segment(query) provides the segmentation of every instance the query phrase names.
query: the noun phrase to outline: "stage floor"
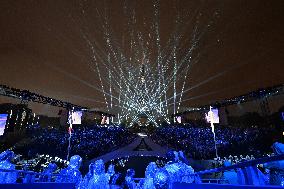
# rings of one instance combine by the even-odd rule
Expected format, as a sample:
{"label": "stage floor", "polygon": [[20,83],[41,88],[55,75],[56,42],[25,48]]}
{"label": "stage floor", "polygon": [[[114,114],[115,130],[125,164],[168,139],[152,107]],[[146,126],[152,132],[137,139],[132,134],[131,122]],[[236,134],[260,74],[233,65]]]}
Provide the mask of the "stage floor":
{"label": "stage floor", "polygon": [[166,157],[166,154],[169,148],[163,147],[153,142],[148,136],[144,136],[142,137],[138,135],[136,139],[130,144],[124,147],[93,159],[88,162],[89,163],[93,162],[99,159],[101,159],[105,162],[111,161],[112,160],[129,156],[151,156]]}

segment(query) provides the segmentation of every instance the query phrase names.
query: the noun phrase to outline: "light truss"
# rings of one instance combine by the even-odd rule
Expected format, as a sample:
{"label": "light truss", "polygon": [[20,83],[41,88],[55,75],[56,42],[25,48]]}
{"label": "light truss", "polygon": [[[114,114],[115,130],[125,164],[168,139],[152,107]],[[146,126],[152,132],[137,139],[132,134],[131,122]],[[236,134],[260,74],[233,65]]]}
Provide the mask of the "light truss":
{"label": "light truss", "polygon": [[18,89],[6,86],[7,85],[0,85],[0,95],[14,98],[21,99],[21,101],[25,101],[26,102],[30,101],[44,104],[48,104],[52,106],[62,107],[63,108],[70,109],[75,108],[73,109],[83,110],[87,110],[87,108],[67,102],[52,98],[48,97],[25,90]]}

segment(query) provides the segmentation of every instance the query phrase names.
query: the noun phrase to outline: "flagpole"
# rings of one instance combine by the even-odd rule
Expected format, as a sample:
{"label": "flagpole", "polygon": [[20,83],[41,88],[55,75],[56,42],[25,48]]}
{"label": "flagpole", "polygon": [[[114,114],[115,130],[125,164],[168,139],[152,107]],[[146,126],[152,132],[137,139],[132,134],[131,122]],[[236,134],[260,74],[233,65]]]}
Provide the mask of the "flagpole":
{"label": "flagpole", "polygon": [[68,148],[67,151],[68,149],[67,157],[67,161],[69,158],[71,147],[71,143],[72,131],[72,127],[73,121],[72,117],[74,106],[73,109],[70,111],[69,112],[68,118],[69,122],[69,126],[68,131],[69,135],[68,142]]}
{"label": "flagpole", "polygon": [[214,118],[212,108],[210,105],[209,117],[210,115],[210,122],[213,135],[214,140],[215,150],[216,158],[218,158],[218,154],[216,140],[215,130],[214,123]]}

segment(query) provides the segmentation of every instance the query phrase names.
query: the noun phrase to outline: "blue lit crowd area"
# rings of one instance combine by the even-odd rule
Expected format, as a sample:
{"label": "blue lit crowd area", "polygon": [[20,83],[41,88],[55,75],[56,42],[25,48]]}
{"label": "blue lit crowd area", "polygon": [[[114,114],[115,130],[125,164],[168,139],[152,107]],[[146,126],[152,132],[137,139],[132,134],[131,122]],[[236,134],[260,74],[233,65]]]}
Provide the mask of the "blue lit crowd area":
{"label": "blue lit crowd area", "polygon": [[[218,153],[220,157],[238,156],[242,155],[243,159],[248,156],[259,157],[267,156],[271,154],[271,144],[281,138],[281,133],[275,124],[268,127],[263,127],[253,126],[244,128],[225,126],[216,127],[215,131],[216,135],[216,143],[218,147]],[[190,124],[179,125],[172,125],[159,129],[154,133],[151,136],[157,144],[169,146],[171,148],[184,151],[188,157],[195,159],[201,159],[205,160],[216,158],[215,151],[214,140],[212,140],[213,136],[211,129],[207,126],[193,126]]]}
{"label": "blue lit crowd area", "polygon": [[[74,129],[71,140],[72,148],[71,154],[75,155],[76,154],[80,156],[85,159],[92,159],[110,151],[115,150],[132,142],[135,136],[127,130],[123,128],[119,127],[115,125],[108,125],[108,127],[99,127],[98,125],[94,125],[92,128],[88,128],[84,129],[80,128]],[[54,157],[66,158],[68,143],[69,133],[63,130],[53,129],[46,129],[39,128],[35,129],[29,129],[27,132],[28,138],[21,143],[17,143],[14,147],[14,151],[20,153],[26,157],[33,156],[37,154],[48,154]]]}
{"label": "blue lit crowd area", "polygon": [[79,0],[41,1],[29,0],[7,1],[0,2],[0,169],[0,189],[179,189],[268,189],[284,187],[284,93],[283,54],[284,34],[284,0],[143,0]]}

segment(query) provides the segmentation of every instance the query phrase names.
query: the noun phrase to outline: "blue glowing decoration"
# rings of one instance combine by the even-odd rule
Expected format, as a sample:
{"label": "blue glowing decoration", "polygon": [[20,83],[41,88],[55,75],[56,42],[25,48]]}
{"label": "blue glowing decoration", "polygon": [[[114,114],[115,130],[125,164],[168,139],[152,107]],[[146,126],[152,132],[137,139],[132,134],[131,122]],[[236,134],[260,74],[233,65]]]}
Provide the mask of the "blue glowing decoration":
{"label": "blue glowing decoration", "polygon": [[[0,155],[0,169],[13,170],[15,170],[15,165],[11,163],[11,162],[14,157],[14,153],[11,151],[8,150],[3,152]],[[13,172],[0,172],[0,183],[16,183],[17,177],[17,173]]]}
{"label": "blue glowing decoration", "polygon": [[136,188],[136,184],[134,180],[135,172],[133,169],[128,169],[126,175],[125,179],[125,183],[128,189],[134,189]]}
{"label": "blue glowing decoration", "polygon": [[108,168],[107,173],[109,177],[109,178],[113,176],[115,173],[115,166],[112,164],[110,164]]}
{"label": "blue glowing decoration", "polygon": [[40,182],[50,182],[52,181],[52,177],[53,173],[57,168],[57,165],[54,163],[49,163],[48,167],[42,172],[42,176],[41,174],[39,181],[40,179]]}
{"label": "blue glowing decoration", "polygon": [[[23,180],[23,183],[34,183],[35,181],[35,175],[31,173],[25,173]],[[23,170],[28,171],[29,171],[29,168],[27,164],[25,166],[24,164]]]}
{"label": "blue glowing decoration", "polygon": [[144,178],[143,183],[140,183],[141,188],[146,189],[151,189],[155,188],[154,185],[154,179],[156,172],[157,174],[158,168],[155,162],[151,162],[147,167],[145,173],[145,180]]}
{"label": "blue glowing decoration", "polygon": [[100,159],[100,160],[95,161],[94,166],[94,173],[88,184],[88,189],[108,189],[109,187],[109,178],[108,174],[105,173],[105,168],[103,160]]}
{"label": "blue glowing decoration", "polygon": [[94,175],[95,164],[94,163],[90,163],[89,166],[89,171],[85,176],[83,180],[80,184],[80,189],[87,189],[88,187],[89,182]]}
{"label": "blue glowing decoration", "polygon": [[165,168],[169,174],[170,180],[173,184],[173,182],[177,182],[180,181],[181,177],[180,179],[179,171],[179,167],[177,163],[168,163],[170,164],[166,164],[165,167]]}
{"label": "blue glowing decoration", "polygon": [[155,175],[158,170],[158,167],[155,162],[151,162],[147,167],[145,173],[145,177],[148,178],[149,177],[150,178],[154,178]]}
{"label": "blue glowing decoration", "polygon": [[182,152],[170,151],[167,153],[167,157],[168,157],[170,161],[165,165],[165,168],[169,175],[170,181],[171,183],[178,182],[193,183],[195,179],[194,175],[190,175],[194,173],[194,172],[193,168],[186,163],[188,163]]}
{"label": "blue glowing decoration", "polygon": [[67,168],[63,169],[59,174],[59,175],[56,180],[56,182],[62,182],[71,183],[75,183],[76,187],[77,188],[78,188],[80,183],[82,179],[82,175],[80,171],[79,170],[80,167],[82,162],[82,158],[80,156],[76,155],[75,155],[70,158],[70,162]]}
{"label": "blue glowing decoration", "polygon": [[196,176],[190,175],[194,173],[194,169],[190,166],[185,164],[186,163],[180,163],[181,178],[180,182],[188,183],[192,183],[195,181],[195,177]]}
{"label": "blue glowing decoration", "polygon": [[171,186],[169,173],[164,169],[159,169],[157,173],[155,175],[154,179],[154,183],[155,189],[169,189]]}

